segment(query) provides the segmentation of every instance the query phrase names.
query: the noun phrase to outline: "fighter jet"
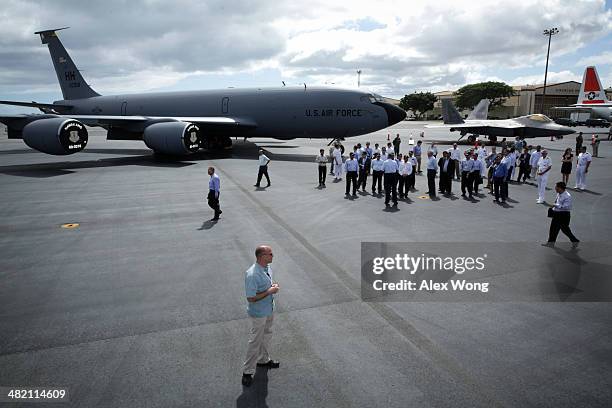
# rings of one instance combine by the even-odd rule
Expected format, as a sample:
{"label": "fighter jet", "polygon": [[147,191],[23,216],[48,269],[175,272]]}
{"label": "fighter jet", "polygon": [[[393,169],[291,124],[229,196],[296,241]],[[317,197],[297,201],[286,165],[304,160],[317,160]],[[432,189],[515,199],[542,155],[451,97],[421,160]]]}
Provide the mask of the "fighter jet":
{"label": "fighter jet", "polygon": [[344,138],[374,132],[404,120],[407,112],[387,102],[379,95],[354,90],[308,87],[292,87],[214,90],[101,96],[88,85],[60,41],[56,32],[65,28],[37,31],[43,44],[47,44],[64,98],[51,104],[34,102],[0,101],[4,104],[39,108],[44,114],[0,115],[0,121],[8,126],[8,138],[21,139],[29,146],[44,153],[59,155],[73,154],[84,149],[88,141],[87,125],[106,128],[108,140],[143,140],[148,147],[159,154],[182,155],[195,152],[201,148],[231,147],[231,137],[265,137],[279,139],[310,138]]}
{"label": "fighter jet", "polygon": [[589,111],[598,116],[612,122],[612,101],[608,100],[595,67],[589,65],[585,70],[578,98],[577,103],[568,107],[555,107],[552,109],[579,111]]}
{"label": "fighter jet", "polygon": [[[522,138],[549,137],[553,136],[558,137],[575,133],[571,128],[559,125],[546,116],[541,114],[534,114],[511,119],[499,120],[473,119],[469,117],[465,120],[462,119],[460,114],[449,99],[444,99],[442,102],[442,114],[445,125],[427,125],[428,128],[448,128],[451,132],[458,131],[461,133],[460,141],[465,135],[470,134],[467,139],[469,143],[474,143],[476,139],[476,135],[486,135],[490,141],[495,142],[498,137],[506,137],[511,138],[518,137]],[[480,103],[478,104],[479,111],[470,117],[482,117],[482,107]]]}

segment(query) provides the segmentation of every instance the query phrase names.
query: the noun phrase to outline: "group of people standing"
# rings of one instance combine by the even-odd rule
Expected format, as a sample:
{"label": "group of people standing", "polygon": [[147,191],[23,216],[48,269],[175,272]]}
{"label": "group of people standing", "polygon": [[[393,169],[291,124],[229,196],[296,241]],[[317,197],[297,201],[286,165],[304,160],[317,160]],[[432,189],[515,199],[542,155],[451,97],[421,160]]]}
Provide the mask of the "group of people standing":
{"label": "group of people standing", "polygon": [[[428,194],[433,199],[438,191],[446,196],[452,195],[453,180],[460,181],[462,196],[470,199],[479,194],[479,187],[487,177],[487,187],[494,196],[494,201],[504,204],[508,197],[508,184],[515,181],[520,183],[532,179],[536,179],[538,190],[537,204],[544,203],[547,182],[552,168],[552,161],[547,151],[540,146],[525,146],[524,140],[517,139],[514,145],[503,144],[501,153],[496,152],[497,147],[493,146],[489,153],[480,141],[473,147],[462,152],[455,143],[452,148],[443,151],[440,158],[435,142],[428,148],[424,162],[428,183]],[[355,145],[347,158],[343,157],[344,148],[339,142],[333,146],[328,157],[323,148],[315,159],[318,169],[319,186],[325,186],[328,162],[331,158],[331,173],[338,182],[346,171],[346,195],[355,197],[358,189],[365,193],[367,186],[367,178],[371,177],[371,193],[380,196],[384,188],[385,205],[398,206],[398,199],[407,198],[409,192],[415,190],[416,175],[421,174],[423,148],[421,139],[404,156],[399,151],[399,134],[393,142],[379,148],[378,142],[372,149],[369,141],[362,147],[360,143]],[[559,231],[563,231],[574,244],[578,242],[569,229],[569,212],[571,208],[571,195],[566,190],[574,161],[573,149],[567,148],[560,157],[562,180],[554,186],[557,193],[555,202],[548,215],[552,218],[548,244],[555,241]],[[576,177],[575,190],[586,190],[586,179],[593,157],[582,144],[580,134],[577,138]],[[209,167],[209,192],[207,198],[209,206],[214,210],[214,221],[218,220],[222,212],[219,204],[220,180],[213,167]],[[267,187],[271,185],[267,167],[271,161],[260,149],[258,158],[259,170],[255,186],[260,188],[261,178],[266,177]],[[513,177],[518,168],[518,177]],[[438,189],[435,181],[439,177]]]}
{"label": "group of people standing", "polygon": [[[392,200],[394,205],[397,205],[399,187],[399,198],[405,198],[410,190],[414,189],[416,173],[421,173],[421,153],[416,148],[404,156],[398,152],[399,148],[398,135],[394,146],[391,142],[381,148],[376,143],[373,149],[368,141],[364,147],[359,144],[355,145],[348,158],[344,159],[342,153],[344,149],[340,143],[336,143],[330,152],[332,167],[331,171],[337,181],[341,180],[346,171],[346,186],[345,195],[355,197],[358,189],[365,192],[367,185],[367,178],[371,175],[372,179],[371,194],[382,194],[383,188],[385,192],[385,202],[387,206]],[[320,175],[326,171],[327,158],[322,148],[320,154],[316,159],[319,169],[319,185],[324,185],[326,179]],[[419,140],[418,147],[422,144]]]}
{"label": "group of people standing", "polygon": [[[434,198],[438,192],[447,196],[452,194],[452,179],[460,181],[462,197],[470,199],[479,194],[479,186],[487,179],[486,187],[494,196],[494,202],[505,203],[508,196],[508,184],[513,181],[525,183],[529,179],[535,179],[538,189],[537,203],[544,203],[547,183],[552,167],[552,161],[547,151],[540,146],[526,146],[524,139],[517,138],[513,146],[505,142],[499,154],[495,145],[489,152],[480,141],[473,147],[462,152],[455,143],[452,148],[443,151],[440,158],[435,142],[428,148],[424,162],[428,183],[428,195]],[[327,172],[327,163],[331,160],[335,181],[340,181],[346,171],[346,184],[345,195],[355,197],[358,190],[365,192],[367,187],[367,177],[372,176],[371,190],[373,195],[382,193],[383,187],[385,192],[385,205],[397,205],[398,198],[406,198],[409,191],[414,191],[415,176],[423,173],[421,169],[423,153],[422,141],[419,140],[407,154],[399,154],[399,142],[380,147],[378,143],[372,148],[370,141],[363,146],[359,143],[355,145],[347,157],[343,156],[344,148],[340,143],[336,143],[330,150],[328,158],[322,148],[316,160],[319,171],[319,185],[325,185],[325,176]],[[581,146],[576,162],[576,189],[584,190],[586,186],[586,176],[593,157],[586,150],[586,146]],[[571,173],[574,157],[571,149],[566,149],[561,158],[561,169],[563,183],[567,184]],[[437,190],[435,177],[440,178]],[[518,177],[514,177],[518,168]]]}

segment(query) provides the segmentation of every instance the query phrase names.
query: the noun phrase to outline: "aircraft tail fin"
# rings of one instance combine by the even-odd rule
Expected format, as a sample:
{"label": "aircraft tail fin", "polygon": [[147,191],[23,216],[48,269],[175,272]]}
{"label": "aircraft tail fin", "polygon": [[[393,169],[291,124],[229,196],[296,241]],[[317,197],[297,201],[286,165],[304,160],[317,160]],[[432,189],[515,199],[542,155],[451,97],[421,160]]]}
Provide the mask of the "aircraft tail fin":
{"label": "aircraft tail fin", "polygon": [[442,99],[442,115],[444,124],[455,124],[464,123],[464,121],[450,99]]}
{"label": "aircraft tail fin", "polygon": [[69,27],[34,32],[41,37],[42,44],[47,44],[62,92],[64,100],[79,99],[100,96],[85,81],[80,72],[57,36],[56,32]]}
{"label": "aircraft tail fin", "polygon": [[595,67],[593,66],[588,66],[585,70],[578,98],[577,104],[587,104],[591,105],[602,104],[608,102],[603,88]]}
{"label": "aircraft tail fin", "polygon": [[467,119],[470,120],[486,120],[488,116],[488,110],[490,103],[489,99],[482,99],[476,106],[469,115]]}

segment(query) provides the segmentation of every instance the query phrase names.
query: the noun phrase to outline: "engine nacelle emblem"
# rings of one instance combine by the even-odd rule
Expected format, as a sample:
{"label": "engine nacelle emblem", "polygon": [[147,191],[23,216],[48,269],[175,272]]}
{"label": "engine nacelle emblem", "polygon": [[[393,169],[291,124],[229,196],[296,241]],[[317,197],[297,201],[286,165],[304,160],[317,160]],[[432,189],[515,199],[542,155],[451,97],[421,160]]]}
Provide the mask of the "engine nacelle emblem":
{"label": "engine nacelle emblem", "polygon": [[200,148],[201,136],[200,128],[195,124],[189,124],[185,130],[185,145],[189,151],[196,152]]}

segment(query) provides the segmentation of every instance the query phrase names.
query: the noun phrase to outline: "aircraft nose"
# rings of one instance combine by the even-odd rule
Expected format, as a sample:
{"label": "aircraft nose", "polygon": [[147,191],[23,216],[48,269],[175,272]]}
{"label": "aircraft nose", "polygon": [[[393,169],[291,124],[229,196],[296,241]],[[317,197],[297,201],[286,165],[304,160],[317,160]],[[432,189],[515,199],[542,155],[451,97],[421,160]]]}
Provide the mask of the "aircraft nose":
{"label": "aircraft nose", "polygon": [[394,124],[404,120],[408,114],[404,110],[392,104],[388,103],[379,103],[385,110],[387,114],[388,120],[388,127]]}
{"label": "aircraft nose", "polygon": [[569,135],[575,133],[576,133],[576,131],[568,127],[566,127],[562,126],[560,130],[563,136],[564,135]]}

